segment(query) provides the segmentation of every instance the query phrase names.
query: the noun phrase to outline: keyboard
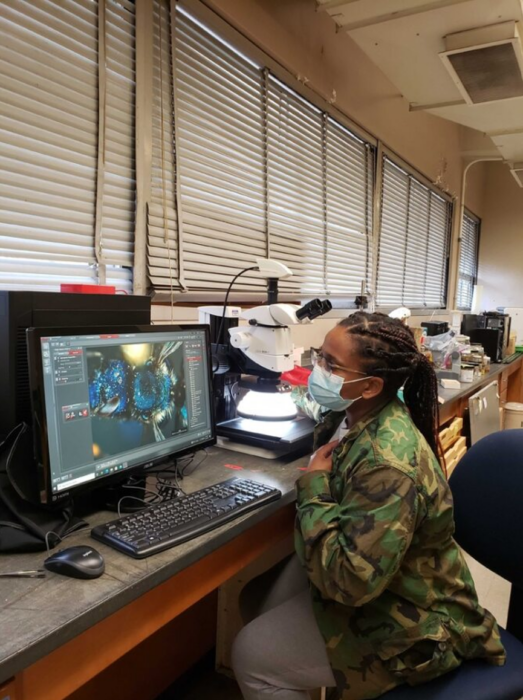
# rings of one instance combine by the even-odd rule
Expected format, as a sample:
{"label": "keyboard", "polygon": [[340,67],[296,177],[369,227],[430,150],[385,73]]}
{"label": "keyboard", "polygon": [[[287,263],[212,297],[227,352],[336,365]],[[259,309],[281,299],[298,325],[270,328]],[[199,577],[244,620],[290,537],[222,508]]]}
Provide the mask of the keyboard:
{"label": "keyboard", "polygon": [[515,353],[510,355],[502,359],[502,364],[510,364],[521,356],[521,352],[517,352]]}
{"label": "keyboard", "polygon": [[96,527],[91,532],[92,537],[134,558],[145,558],[199,536],[226,523],[252,510],[278,499],[282,496],[280,491],[267,485],[253,480],[233,478],[201,490],[160,503]]}

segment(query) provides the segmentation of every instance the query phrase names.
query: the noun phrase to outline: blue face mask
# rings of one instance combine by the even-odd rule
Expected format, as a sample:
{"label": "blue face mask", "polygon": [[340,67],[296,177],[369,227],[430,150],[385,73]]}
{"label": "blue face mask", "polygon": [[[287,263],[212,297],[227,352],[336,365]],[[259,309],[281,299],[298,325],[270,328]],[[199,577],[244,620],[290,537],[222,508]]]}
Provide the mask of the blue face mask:
{"label": "blue face mask", "polygon": [[322,367],[316,366],[313,371],[309,376],[308,383],[308,391],[315,402],[326,408],[335,411],[342,411],[346,410],[356,401],[362,398],[361,396],[355,399],[345,399],[341,397],[340,393],[344,384],[351,384],[368,378],[364,376],[360,379],[344,381],[342,377],[333,374],[328,375]]}

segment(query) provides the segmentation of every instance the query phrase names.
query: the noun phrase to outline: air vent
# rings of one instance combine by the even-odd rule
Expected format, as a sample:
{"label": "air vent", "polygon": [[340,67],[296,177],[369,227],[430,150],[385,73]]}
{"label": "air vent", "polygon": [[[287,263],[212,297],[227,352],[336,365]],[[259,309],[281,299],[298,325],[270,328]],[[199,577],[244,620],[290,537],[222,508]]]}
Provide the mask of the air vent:
{"label": "air vent", "polygon": [[31,414],[29,377],[28,359],[26,333],[26,328],[21,326],[17,330],[16,358],[15,363],[16,406],[16,416],[17,422],[22,421],[30,422]]}
{"label": "air vent", "polygon": [[523,163],[518,163],[510,165],[510,171],[520,187],[523,188]]}
{"label": "air vent", "polygon": [[479,104],[519,97],[523,97],[523,47],[516,22],[512,21],[450,35],[445,37],[446,51],[440,55],[458,88],[469,104]]}

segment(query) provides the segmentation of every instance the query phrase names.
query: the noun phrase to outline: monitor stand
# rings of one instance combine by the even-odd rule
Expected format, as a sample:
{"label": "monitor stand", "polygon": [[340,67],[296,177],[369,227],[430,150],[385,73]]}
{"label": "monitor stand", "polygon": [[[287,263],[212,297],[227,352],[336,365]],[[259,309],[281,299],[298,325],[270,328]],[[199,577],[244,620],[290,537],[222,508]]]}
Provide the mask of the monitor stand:
{"label": "monitor stand", "polygon": [[146,474],[144,472],[130,476],[118,483],[104,486],[74,496],[74,514],[85,516],[98,511],[106,510],[123,514],[136,512],[144,509],[150,505],[144,502],[146,495]]}

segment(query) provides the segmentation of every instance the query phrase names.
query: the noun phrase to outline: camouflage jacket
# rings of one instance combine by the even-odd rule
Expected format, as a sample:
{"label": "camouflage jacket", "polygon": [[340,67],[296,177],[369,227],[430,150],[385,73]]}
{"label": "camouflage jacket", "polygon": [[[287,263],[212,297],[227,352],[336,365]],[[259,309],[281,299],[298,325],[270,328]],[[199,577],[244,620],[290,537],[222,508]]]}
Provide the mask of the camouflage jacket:
{"label": "camouflage jacket", "polygon": [[[492,664],[503,665],[505,654],[494,617],[479,605],[473,581],[460,549],[453,538],[454,526],[452,497],[444,474],[428,445],[415,426],[406,407],[395,400],[353,426],[334,452],[332,473],[321,471],[306,473],[297,482],[297,515],[295,539],[297,553],[309,576],[316,619],[326,643],[328,655],[342,698],[349,697],[344,679],[358,649],[358,663],[370,666],[378,656],[398,682],[419,683],[432,679],[458,666],[463,659],[482,657]],[[343,414],[329,414],[316,433],[320,444],[326,444],[343,418]]]}

